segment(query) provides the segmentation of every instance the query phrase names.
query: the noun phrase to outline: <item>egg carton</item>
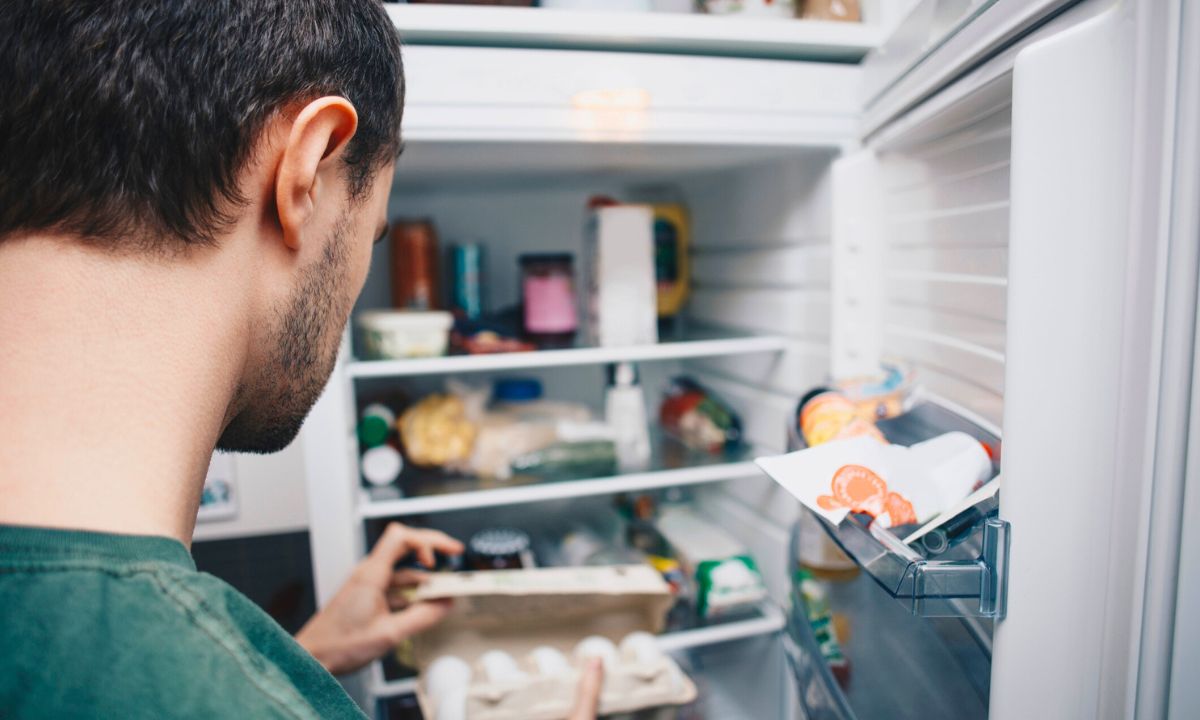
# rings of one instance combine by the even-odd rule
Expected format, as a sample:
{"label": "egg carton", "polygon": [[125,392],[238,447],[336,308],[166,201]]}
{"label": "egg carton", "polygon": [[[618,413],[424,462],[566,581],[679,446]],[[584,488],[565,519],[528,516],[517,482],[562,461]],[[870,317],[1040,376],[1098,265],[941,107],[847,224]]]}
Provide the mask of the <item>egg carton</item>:
{"label": "egg carton", "polygon": [[453,609],[445,622],[414,640],[414,653],[419,671],[417,694],[424,716],[438,720],[562,720],[573,706],[582,669],[590,657],[599,657],[606,668],[598,711],[603,715],[691,703],[698,691],[674,660],[660,650],[652,634],[660,632],[673,601],[669,588],[654,568],[631,564],[627,566],[537,569],[435,575],[418,590],[418,599],[453,599]]}

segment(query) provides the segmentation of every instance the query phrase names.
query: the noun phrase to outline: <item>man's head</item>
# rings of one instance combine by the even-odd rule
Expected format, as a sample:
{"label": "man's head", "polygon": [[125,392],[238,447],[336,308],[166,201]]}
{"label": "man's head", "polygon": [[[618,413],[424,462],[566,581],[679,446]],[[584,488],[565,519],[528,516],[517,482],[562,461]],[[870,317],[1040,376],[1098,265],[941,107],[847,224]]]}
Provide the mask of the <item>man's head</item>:
{"label": "man's head", "polygon": [[34,236],[52,236],[94,252],[150,263],[187,265],[220,252],[237,252],[246,278],[237,298],[197,297],[195,303],[246,302],[246,346],[219,446],[230,450],[273,451],[290,442],[332,370],[341,329],[366,274],[371,244],[383,229],[393,161],[398,153],[404,86],[398,38],[377,0],[16,0],[0,14],[0,216],[0,246]]}

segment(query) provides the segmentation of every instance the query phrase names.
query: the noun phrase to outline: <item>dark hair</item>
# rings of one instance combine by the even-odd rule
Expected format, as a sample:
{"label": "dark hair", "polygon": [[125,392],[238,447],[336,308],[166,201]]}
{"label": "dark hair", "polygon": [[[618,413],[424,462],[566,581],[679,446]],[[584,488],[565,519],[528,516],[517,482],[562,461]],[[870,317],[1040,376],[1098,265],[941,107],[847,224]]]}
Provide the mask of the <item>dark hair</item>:
{"label": "dark hair", "polygon": [[212,243],[217,232],[232,220],[230,209],[245,202],[237,185],[239,173],[253,155],[261,132],[272,117],[323,95],[343,95],[357,108],[360,124],[346,151],[346,168],[353,197],[361,197],[378,169],[397,154],[404,93],[399,37],[378,0],[4,0],[0,8],[0,238],[46,231],[73,234],[93,243],[114,248],[165,249]]}

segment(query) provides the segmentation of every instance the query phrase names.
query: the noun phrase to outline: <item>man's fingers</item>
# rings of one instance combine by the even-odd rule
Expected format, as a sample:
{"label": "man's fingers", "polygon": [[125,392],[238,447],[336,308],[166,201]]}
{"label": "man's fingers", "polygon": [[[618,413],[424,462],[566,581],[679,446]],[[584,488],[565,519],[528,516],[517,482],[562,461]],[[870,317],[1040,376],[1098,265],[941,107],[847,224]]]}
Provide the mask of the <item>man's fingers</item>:
{"label": "man's fingers", "polygon": [[395,564],[411,552],[416,554],[418,561],[431,569],[435,563],[434,549],[450,554],[462,553],[463,547],[460,542],[439,531],[414,529],[398,523],[391,523],[378,540],[368,556],[360,565],[360,570],[370,581],[380,584],[389,581]]}
{"label": "man's fingers", "polygon": [[464,545],[456,539],[440,531],[434,530],[422,530],[423,535],[434,549],[448,555],[460,555],[464,550]]}
{"label": "man's fingers", "polygon": [[414,604],[399,612],[392,613],[379,620],[380,628],[390,643],[396,644],[435,625],[444,619],[451,609],[451,603],[447,600],[425,601]]}
{"label": "man's fingers", "polygon": [[421,584],[427,580],[430,574],[422,570],[409,568],[403,568],[393,572],[390,582],[390,588],[401,588],[405,589],[415,587]]}
{"label": "man's fingers", "polygon": [[589,659],[585,665],[577,688],[575,704],[569,715],[567,720],[596,720],[603,680],[603,665],[601,659],[593,657]]}
{"label": "man's fingers", "polygon": [[385,590],[385,595],[390,609],[394,611],[402,609],[411,604],[413,594],[416,588],[429,579],[430,573],[421,570],[409,568],[403,568],[393,572],[388,586]]}

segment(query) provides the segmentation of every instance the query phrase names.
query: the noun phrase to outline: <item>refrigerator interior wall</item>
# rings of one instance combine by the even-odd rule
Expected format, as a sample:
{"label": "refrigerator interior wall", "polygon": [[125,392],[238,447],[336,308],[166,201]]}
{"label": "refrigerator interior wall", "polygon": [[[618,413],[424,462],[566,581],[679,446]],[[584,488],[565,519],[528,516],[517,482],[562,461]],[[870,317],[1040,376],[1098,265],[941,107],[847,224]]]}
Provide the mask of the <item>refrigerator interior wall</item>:
{"label": "refrigerator interior wall", "polygon": [[972,107],[965,117],[942,113],[912,134],[878,150],[881,196],[881,325],[881,355],[912,366],[925,390],[969,411],[992,427],[1000,428],[1003,412],[1011,137],[1011,103],[1006,83],[964,100]]}
{"label": "refrigerator interior wall", "polygon": [[[684,363],[690,373],[740,411],[748,441],[773,453],[785,450],[787,421],[800,395],[828,378],[830,337],[830,250],[832,191],[828,157],[816,164],[779,161],[684,181],[682,190],[694,217],[694,271],[696,290],[688,312],[690,320],[754,331],[784,334],[790,341],[781,355],[705,359]],[[764,477],[729,481],[700,493],[702,508],[747,544],[766,574],[768,586],[775,600],[786,603],[788,592],[786,561],[788,531],[796,516],[797,504],[787,493]]]}
{"label": "refrigerator interior wall", "polygon": [[[519,303],[517,256],[527,252],[569,251],[575,254],[577,284],[583,276],[581,251],[586,202],[590,195],[607,194],[623,200],[684,203],[689,213],[693,237],[693,289],[684,324],[717,326],[738,331],[786,335],[786,352],[687,362],[644,363],[639,367],[650,413],[655,415],[664,383],[682,371],[694,376],[741,412],[747,442],[771,452],[784,450],[786,420],[800,394],[825,380],[829,368],[830,167],[837,153],[833,149],[755,148],[722,149],[682,146],[560,145],[552,143],[415,143],[400,161],[389,217],[428,217],[434,220],[443,248],[455,242],[477,241],[486,245],[486,300],[491,310]],[[748,545],[764,570],[774,598],[781,603],[787,598],[786,538],[796,507],[766,478],[757,474],[728,483],[728,492],[696,492],[703,508]],[[512,372],[540,377],[549,397],[582,402],[603,408],[603,368],[586,367]],[[381,242],[356,310],[390,305],[390,247]],[[415,394],[440,389],[443,377],[404,379],[401,384]],[[481,373],[459,378],[484,385],[496,375]],[[474,166],[453,159],[473,155],[484,159]],[[773,513],[769,523],[761,523],[762,512]]]}

